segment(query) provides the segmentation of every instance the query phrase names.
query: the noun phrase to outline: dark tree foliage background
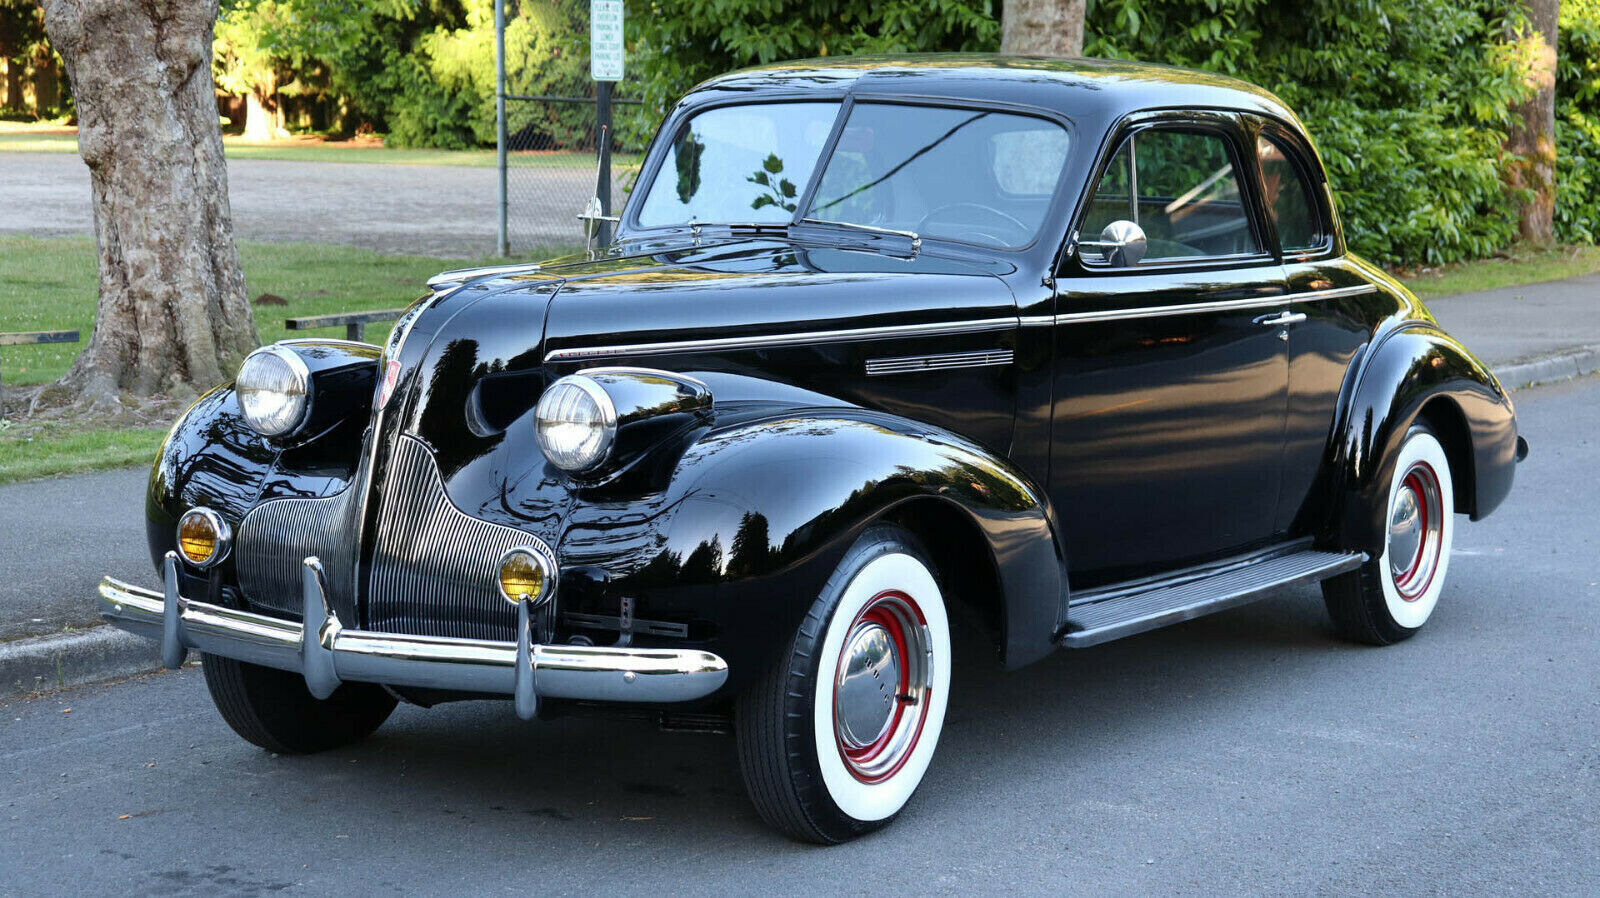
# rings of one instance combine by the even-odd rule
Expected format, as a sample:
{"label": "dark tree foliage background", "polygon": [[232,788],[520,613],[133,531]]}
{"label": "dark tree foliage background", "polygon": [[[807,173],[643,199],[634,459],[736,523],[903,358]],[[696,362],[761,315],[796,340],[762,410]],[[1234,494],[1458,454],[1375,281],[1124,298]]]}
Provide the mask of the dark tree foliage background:
{"label": "dark tree foliage background", "polygon": [[1600,0],[1564,0],[1561,7],[1556,110],[1557,160],[1555,220],[1556,237],[1564,242],[1600,242]]}

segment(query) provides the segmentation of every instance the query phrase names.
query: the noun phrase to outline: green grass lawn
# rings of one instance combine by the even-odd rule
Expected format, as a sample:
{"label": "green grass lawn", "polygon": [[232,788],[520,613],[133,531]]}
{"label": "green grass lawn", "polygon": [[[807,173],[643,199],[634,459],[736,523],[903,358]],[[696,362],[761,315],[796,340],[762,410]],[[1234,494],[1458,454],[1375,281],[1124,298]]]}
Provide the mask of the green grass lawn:
{"label": "green grass lawn", "polygon": [[1583,246],[1579,245],[1542,248],[1516,248],[1505,258],[1497,258],[1461,263],[1423,272],[1414,273],[1402,278],[1403,282],[1422,299],[1429,300],[1460,294],[1562,279],[1600,272],[1600,246]]}
{"label": "green grass lawn", "polygon": [[13,433],[17,428],[0,426],[0,483],[91,471],[152,464],[165,433],[164,429],[136,428],[113,429],[101,428],[83,430],[60,425],[48,425],[24,437]]}
{"label": "green grass lawn", "polygon": [[[372,143],[322,142],[292,139],[277,143],[246,142],[232,138],[224,138],[225,152],[229,159],[481,167],[490,168],[496,166],[496,152],[491,149],[457,150],[411,149],[391,149]],[[0,152],[77,153],[77,141],[74,135],[57,131],[0,130]],[[508,168],[593,170],[597,162],[591,153],[543,152],[521,152],[508,155]],[[638,164],[639,154],[616,154],[613,158],[614,168],[625,169]]]}
{"label": "green grass lawn", "polygon": [[[495,261],[385,255],[358,249],[323,245],[246,243],[240,245],[247,285],[252,300],[266,293],[285,298],[287,305],[255,305],[256,320],[265,343],[293,336],[343,336],[343,328],[290,332],[282,325],[285,318],[406,306],[425,292],[426,279],[444,269]],[[0,234],[0,331],[78,329],[86,339],[93,324],[96,300],[96,253],[90,238],[38,238]],[[30,384],[52,381],[65,372],[81,348],[80,343],[0,348],[0,368],[5,384]],[[368,325],[367,341],[380,343],[387,335],[389,324]],[[565,247],[534,254],[541,258],[568,252]]]}

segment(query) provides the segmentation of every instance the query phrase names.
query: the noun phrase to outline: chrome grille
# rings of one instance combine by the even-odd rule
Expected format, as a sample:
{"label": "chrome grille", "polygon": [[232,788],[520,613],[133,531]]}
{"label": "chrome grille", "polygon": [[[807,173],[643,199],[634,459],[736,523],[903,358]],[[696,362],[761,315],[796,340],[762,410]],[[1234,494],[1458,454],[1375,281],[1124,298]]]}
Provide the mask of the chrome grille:
{"label": "chrome grille", "polygon": [[268,501],[251,510],[240,523],[235,544],[236,571],[240,587],[253,606],[299,616],[301,609],[302,561],[309,555],[319,556],[325,568],[330,599],[339,615],[353,621],[357,522],[359,488],[349,487],[332,497],[313,499],[289,498]]}
{"label": "chrome grille", "polygon": [[401,437],[396,441],[380,501],[373,565],[368,584],[367,626],[374,631],[510,641],[515,638],[516,609],[500,595],[496,584],[499,559],[508,549],[540,542],[525,531],[476,519],[457,509],[446,495],[436,463],[427,447],[415,438]]}

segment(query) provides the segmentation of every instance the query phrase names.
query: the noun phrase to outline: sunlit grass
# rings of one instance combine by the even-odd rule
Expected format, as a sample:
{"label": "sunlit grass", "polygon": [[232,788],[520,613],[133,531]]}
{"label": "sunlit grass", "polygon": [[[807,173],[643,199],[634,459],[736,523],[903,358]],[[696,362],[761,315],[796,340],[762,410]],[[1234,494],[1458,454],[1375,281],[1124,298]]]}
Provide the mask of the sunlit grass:
{"label": "sunlit grass", "polygon": [[1401,280],[1423,300],[1441,298],[1459,294],[1563,279],[1600,272],[1600,247],[1588,245],[1535,248],[1518,247],[1503,258],[1494,258],[1456,264],[1406,275]]}
{"label": "sunlit grass", "polygon": [[[224,137],[225,153],[229,159],[479,167],[492,168],[497,164],[496,150],[490,149],[454,150],[422,149],[390,149],[375,141],[332,142],[294,138],[271,142],[248,142],[238,138]],[[76,135],[58,129],[20,130],[0,130],[0,152],[77,153]],[[581,152],[515,152],[508,155],[508,167],[517,168],[593,170],[596,164],[594,154]],[[638,164],[638,154],[615,154],[612,165],[620,169]]]}
{"label": "sunlit grass", "polygon": [[77,473],[152,464],[165,431],[161,429],[132,428],[118,429],[101,428],[82,430],[63,424],[50,424],[39,427],[29,427],[27,435],[23,435],[24,427],[0,425],[0,483]]}
{"label": "sunlit grass", "polygon": [[[426,279],[445,269],[505,260],[395,256],[342,246],[243,242],[240,247],[249,296],[255,301],[265,293],[286,300],[285,305],[255,303],[254,310],[264,343],[295,336],[344,336],[344,328],[289,332],[284,326],[285,318],[404,307],[424,293]],[[97,292],[96,250],[88,237],[42,238],[0,234],[0,331],[77,330],[87,339],[94,320]],[[81,344],[53,344],[44,346],[0,347],[0,378],[7,384],[45,383],[62,376],[81,349]],[[366,341],[382,343],[392,325],[381,323],[367,326]],[[529,259],[547,258],[573,251],[572,247],[552,247],[527,253]]]}

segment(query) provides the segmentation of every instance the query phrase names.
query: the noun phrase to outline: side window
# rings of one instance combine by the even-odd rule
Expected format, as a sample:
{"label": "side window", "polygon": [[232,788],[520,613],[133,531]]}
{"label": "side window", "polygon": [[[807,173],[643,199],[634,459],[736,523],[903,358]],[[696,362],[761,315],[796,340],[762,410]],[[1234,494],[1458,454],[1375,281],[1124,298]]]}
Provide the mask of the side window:
{"label": "side window", "polygon": [[1097,186],[1079,232],[1085,240],[1093,240],[1110,222],[1126,219],[1139,225],[1147,237],[1146,262],[1259,253],[1261,249],[1242,199],[1234,163],[1225,138],[1213,132],[1158,129],[1138,132],[1123,143]]}
{"label": "side window", "polygon": [[1276,224],[1280,243],[1284,252],[1303,251],[1318,248],[1323,240],[1313,189],[1300,167],[1293,163],[1277,140],[1264,136],[1257,139],[1257,153],[1262,174],[1266,207]]}

